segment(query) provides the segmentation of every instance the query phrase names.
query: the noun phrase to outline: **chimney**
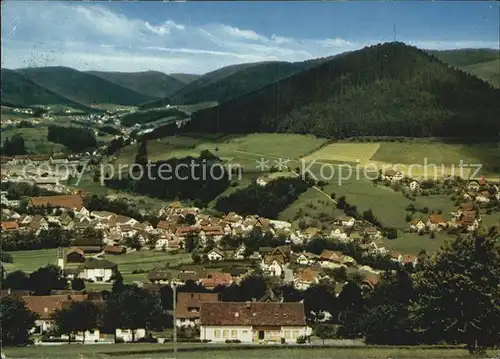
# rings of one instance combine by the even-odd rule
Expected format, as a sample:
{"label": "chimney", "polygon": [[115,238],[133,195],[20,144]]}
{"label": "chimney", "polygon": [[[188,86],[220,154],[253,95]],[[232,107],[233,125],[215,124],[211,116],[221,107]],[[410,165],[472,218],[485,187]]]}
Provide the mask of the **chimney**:
{"label": "chimney", "polygon": [[252,308],[251,307],[251,302],[250,301],[246,301],[245,303],[245,307],[248,309]]}

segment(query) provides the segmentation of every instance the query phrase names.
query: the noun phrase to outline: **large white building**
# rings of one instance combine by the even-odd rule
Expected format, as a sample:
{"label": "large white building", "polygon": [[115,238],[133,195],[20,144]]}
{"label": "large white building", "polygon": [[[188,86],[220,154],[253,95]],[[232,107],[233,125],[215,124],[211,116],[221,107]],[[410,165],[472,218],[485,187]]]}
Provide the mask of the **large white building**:
{"label": "large white building", "polygon": [[299,337],[311,335],[311,329],[307,327],[306,322],[303,303],[242,302],[202,302],[200,313],[200,339],[215,342],[226,342],[226,340],[238,340],[242,343],[279,342],[283,340],[288,343],[295,343]]}
{"label": "large white building", "polygon": [[103,259],[99,259],[89,258],[84,265],[83,271],[80,275],[81,279],[88,280],[95,282],[110,282],[113,276],[117,270],[117,265],[110,261]]}

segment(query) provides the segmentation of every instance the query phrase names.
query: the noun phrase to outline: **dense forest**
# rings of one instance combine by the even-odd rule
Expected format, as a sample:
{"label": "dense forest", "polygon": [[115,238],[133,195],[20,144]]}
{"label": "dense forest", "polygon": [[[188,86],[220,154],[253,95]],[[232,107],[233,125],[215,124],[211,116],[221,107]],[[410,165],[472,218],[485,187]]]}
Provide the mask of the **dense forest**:
{"label": "dense forest", "polygon": [[229,173],[218,162],[208,161],[202,157],[197,158],[188,156],[183,158],[175,158],[164,161],[155,162],[151,164],[149,169],[144,169],[144,175],[140,176],[140,173],[124,173],[120,176],[105,181],[106,186],[116,189],[132,191],[139,194],[168,200],[177,199],[189,199],[199,201],[198,205],[201,206],[212,200],[226,189],[229,185]]}
{"label": "dense forest", "polygon": [[251,63],[228,66],[208,73],[169,96],[163,99],[144,104],[140,107],[147,108],[162,106],[168,104],[173,105],[192,104],[213,101],[221,103],[259,89],[269,84],[327,61],[327,58],[320,58],[299,62],[291,62],[275,61],[255,63]]}
{"label": "dense forest", "polygon": [[304,192],[311,186],[311,184],[299,178],[280,178],[270,182],[264,186],[254,183],[247,187],[234,192],[227,196],[222,197],[217,200],[216,209],[221,212],[227,213],[233,211],[242,215],[246,215],[257,214],[261,216],[273,219],[277,218],[278,214],[293,202]]}
{"label": "dense forest", "polygon": [[54,125],[48,125],[48,133],[47,137],[48,141],[62,144],[70,149],[71,151],[76,152],[82,151],[88,148],[93,148],[97,146],[97,142],[94,133],[91,129],[78,127],[69,127]]}
{"label": "dense forest", "polygon": [[182,130],[189,132],[214,132],[221,131],[242,133],[263,131],[273,132],[311,133],[319,136],[339,138],[372,135],[424,137],[428,136],[451,137],[496,136],[500,130],[500,109],[498,105],[500,91],[479,79],[460,70],[452,68],[426,52],[400,43],[386,43],[339,55],[317,66],[301,72],[256,91],[211,108],[200,110],[192,115],[192,120]]}

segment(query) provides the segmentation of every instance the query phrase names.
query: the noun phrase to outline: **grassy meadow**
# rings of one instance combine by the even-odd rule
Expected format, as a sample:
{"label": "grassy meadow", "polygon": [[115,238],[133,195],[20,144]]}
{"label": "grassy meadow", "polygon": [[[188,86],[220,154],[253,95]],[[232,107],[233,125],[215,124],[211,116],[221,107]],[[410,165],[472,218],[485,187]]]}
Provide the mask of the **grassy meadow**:
{"label": "grassy meadow", "polygon": [[[342,359],[417,359],[421,358],[432,359],[451,359],[470,358],[470,354],[466,350],[459,348],[448,348],[444,349],[428,347],[318,347],[305,345],[300,347],[294,346],[247,346],[226,344],[222,345],[211,344],[179,343],[177,355],[173,353],[172,344],[148,344],[137,343],[133,344],[107,345],[78,345],[78,344],[38,347],[3,348],[8,358],[36,358],[43,359],[62,358],[66,359],[103,358],[111,358],[116,357],[132,359],[167,359],[171,358],[180,359],[197,359],[206,358],[225,359],[230,358],[253,359],[258,358],[281,359],[301,359],[306,358],[325,359],[329,358]],[[488,353],[487,357],[491,357],[495,353]]]}

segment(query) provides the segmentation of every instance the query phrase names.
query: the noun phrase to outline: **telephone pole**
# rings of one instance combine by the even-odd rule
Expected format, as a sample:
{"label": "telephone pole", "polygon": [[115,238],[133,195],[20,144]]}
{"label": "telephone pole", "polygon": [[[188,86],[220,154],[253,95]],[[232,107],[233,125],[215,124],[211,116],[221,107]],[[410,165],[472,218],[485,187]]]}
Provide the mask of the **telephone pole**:
{"label": "telephone pole", "polygon": [[396,26],[394,22],[393,25],[393,41],[396,42]]}
{"label": "telephone pole", "polygon": [[177,334],[176,315],[176,288],[177,284],[173,282],[172,286],[173,292],[173,332],[174,352],[174,358],[177,358]]}

